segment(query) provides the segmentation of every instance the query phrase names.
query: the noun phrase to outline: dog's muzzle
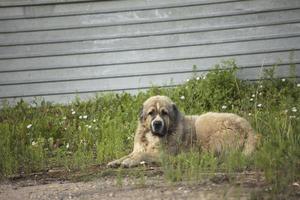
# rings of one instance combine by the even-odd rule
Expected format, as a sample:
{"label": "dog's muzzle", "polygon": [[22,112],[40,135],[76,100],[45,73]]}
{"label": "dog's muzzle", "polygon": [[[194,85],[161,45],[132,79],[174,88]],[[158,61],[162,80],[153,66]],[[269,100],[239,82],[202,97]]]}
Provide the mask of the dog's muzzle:
{"label": "dog's muzzle", "polygon": [[164,136],[164,124],[163,120],[159,119],[154,119],[151,124],[151,128],[153,133],[156,135],[160,136]]}

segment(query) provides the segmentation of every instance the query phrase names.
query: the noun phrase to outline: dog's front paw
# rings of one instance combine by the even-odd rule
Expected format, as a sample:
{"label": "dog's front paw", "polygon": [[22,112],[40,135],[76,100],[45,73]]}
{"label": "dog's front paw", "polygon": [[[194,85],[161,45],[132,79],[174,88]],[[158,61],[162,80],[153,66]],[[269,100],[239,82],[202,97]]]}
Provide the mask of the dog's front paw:
{"label": "dog's front paw", "polygon": [[140,161],[138,160],[133,159],[135,158],[128,158],[122,161],[124,162],[121,163],[121,167],[128,168],[135,167],[139,165],[140,163]]}
{"label": "dog's front paw", "polygon": [[111,168],[116,168],[120,166],[121,165],[121,161],[119,160],[115,160],[110,162],[106,165]]}

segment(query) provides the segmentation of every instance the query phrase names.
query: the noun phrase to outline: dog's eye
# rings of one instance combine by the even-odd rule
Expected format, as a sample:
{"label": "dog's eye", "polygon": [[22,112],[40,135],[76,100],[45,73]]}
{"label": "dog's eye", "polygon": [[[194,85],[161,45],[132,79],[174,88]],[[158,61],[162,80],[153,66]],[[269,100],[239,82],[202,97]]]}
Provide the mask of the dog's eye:
{"label": "dog's eye", "polygon": [[154,113],[153,109],[152,111],[149,112],[148,115],[153,115]]}
{"label": "dog's eye", "polygon": [[166,110],[162,110],[161,113],[163,115],[168,115],[168,112]]}

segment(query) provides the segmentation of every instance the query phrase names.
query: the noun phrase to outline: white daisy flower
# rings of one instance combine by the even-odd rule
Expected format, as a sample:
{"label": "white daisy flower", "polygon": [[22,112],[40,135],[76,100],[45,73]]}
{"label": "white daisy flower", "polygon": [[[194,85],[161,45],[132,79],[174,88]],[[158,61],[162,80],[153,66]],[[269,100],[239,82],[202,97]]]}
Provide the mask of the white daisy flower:
{"label": "white daisy flower", "polygon": [[257,107],[260,108],[262,107],[262,104],[258,104]]}
{"label": "white daisy flower", "polygon": [[84,114],[83,119],[87,119],[87,117],[89,116],[85,115]]}
{"label": "white daisy flower", "polygon": [[200,77],[196,77],[196,80],[200,80]]}
{"label": "white daisy flower", "polygon": [[281,81],[284,82],[287,80],[284,78],[282,78]]}
{"label": "white daisy flower", "polygon": [[294,107],[290,110],[293,112],[297,112],[297,108],[295,107]]}
{"label": "white daisy flower", "polygon": [[32,146],[38,145],[37,144],[37,142],[33,141],[32,142]]}
{"label": "white daisy flower", "polygon": [[259,88],[263,88],[263,85],[259,85]]}
{"label": "white daisy flower", "polygon": [[289,116],[290,119],[295,119],[297,117],[295,116]]}
{"label": "white daisy flower", "polygon": [[250,98],[251,103],[254,99],[252,98]]}
{"label": "white daisy flower", "polygon": [[298,82],[297,87],[300,87],[300,83],[299,84]]}
{"label": "white daisy flower", "polygon": [[189,82],[190,80],[191,79],[186,79],[186,82]]}
{"label": "white daisy flower", "polygon": [[248,116],[252,116],[252,113],[248,113]]}
{"label": "white daisy flower", "polygon": [[80,119],[84,118],[80,115],[79,118]]}
{"label": "white daisy flower", "polygon": [[93,119],[94,124],[96,121],[96,119]]}
{"label": "white daisy flower", "polygon": [[69,143],[67,143],[66,146],[67,149],[69,149]]}
{"label": "white daisy flower", "polygon": [[147,163],[145,161],[141,161],[140,164],[143,165]]}
{"label": "white daisy flower", "polygon": [[255,94],[252,94],[251,97],[254,98],[255,96]]}
{"label": "white daisy flower", "polygon": [[77,113],[73,110],[71,113],[73,115]]}
{"label": "white daisy flower", "polygon": [[180,99],[183,100],[185,99],[185,96],[181,96]]}
{"label": "white daisy flower", "polygon": [[27,125],[27,129],[30,129],[32,126],[32,124],[28,124],[30,125]]}
{"label": "white daisy flower", "polygon": [[62,119],[65,120],[67,119],[65,115]]}
{"label": "white daisy flower", "polygon": [[221,107],[223,110],[227,108],[227,107],[228,106],[224,105]]}

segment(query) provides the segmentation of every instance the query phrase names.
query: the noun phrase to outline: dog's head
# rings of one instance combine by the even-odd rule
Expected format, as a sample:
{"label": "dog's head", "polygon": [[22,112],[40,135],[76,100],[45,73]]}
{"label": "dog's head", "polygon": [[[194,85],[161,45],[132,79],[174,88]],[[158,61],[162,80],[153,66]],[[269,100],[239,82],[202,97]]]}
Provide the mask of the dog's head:
{"label": "dog's head", "polygon": [[169,133],[170,132],[172,132],[175,127],[176,126],[179,115],[180,114],[176,106],[171,100],[171,99],[165,96],[153,96],[148,99],[144,102],[143,107],[140,114],[140,121],[145,128],[149,130],[155,135],[162,137]]}

